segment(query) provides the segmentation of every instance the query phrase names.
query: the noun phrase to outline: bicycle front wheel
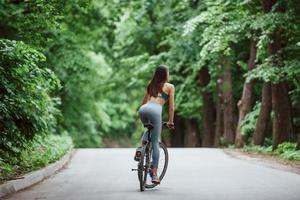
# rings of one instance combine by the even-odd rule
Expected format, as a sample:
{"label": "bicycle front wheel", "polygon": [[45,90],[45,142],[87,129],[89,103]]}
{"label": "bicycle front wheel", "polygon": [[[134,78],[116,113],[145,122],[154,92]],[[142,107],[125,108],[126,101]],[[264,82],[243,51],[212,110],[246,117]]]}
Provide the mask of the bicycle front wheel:
{"label": "bicycle front wheel", "polygon": [[[160,147],[159,152],[160,152],[159,161],[158,169],[157,171],[159,175],[160,180],[162,180],[163,179],[165,175],[167,170],[169,157],[166,145],[161,142],[159,143]],[[147,176],[149,176],[145,184],[145,188],[152,188],[158,185],[151,182],[150,172],[151,168],[149,168],[148,171]],[[151,154],[152,156],[152,151]],[[152,158],[151,159],[152,161]]]}

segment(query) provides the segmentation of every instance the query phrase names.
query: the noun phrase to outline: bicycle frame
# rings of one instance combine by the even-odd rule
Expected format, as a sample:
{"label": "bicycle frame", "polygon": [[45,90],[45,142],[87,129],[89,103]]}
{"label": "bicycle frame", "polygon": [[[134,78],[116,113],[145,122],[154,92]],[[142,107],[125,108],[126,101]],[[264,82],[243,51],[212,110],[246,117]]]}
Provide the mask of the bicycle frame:
{"label": "bicycle frame", "polygon": [[[152,131],[148,128],[147,132],[148,136],[147,141],[143,141],[143,143],[141,159],[138,164],[138,169],[132,169],[132,171],[138,171],[138,176],[140,183],[140,189],[142,192],[146,188],[152,188],[158,185],[153,183],[151,184],[147,184],[147,178],[148,172],[151,177],[152,168],[151,164],[152,152],[151,132]],[[163,178],[166,172],[168,164],[168,153],[166,145],[165,145],[161,142],[159,142],[160,147],[163,151],[163,153],[165,160],[163,164],[162,172],[160,176],[160,181]],[[167,127],[167,123],[163,121],[163,127]]]}

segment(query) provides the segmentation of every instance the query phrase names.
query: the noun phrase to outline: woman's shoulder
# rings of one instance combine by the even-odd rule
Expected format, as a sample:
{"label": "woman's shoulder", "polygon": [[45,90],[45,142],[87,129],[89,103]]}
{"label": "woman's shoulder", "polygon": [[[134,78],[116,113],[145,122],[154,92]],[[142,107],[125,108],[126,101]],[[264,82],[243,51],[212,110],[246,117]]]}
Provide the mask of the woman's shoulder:
{"label": "woman's shoulder", "polygon": [[169,93],[173,88],[174,90],[174,85],[170,83],[166,82],[164,86],[168,92]]}
{"label": "woman's shoulder", "polygon": [[166,81],[165,86],[169,88],[169,89],[174,88],[174,85],[170,83],[167,82]]}

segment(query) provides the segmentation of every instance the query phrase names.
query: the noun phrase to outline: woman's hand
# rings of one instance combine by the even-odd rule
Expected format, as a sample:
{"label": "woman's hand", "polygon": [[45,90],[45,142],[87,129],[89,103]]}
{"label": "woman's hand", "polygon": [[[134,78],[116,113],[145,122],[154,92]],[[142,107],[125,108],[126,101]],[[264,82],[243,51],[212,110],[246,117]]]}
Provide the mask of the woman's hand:
{"label": "woman's hand", "polygon": [[174,129],[174,123],[169,121],[167,124],[167,125],[170,129]]}

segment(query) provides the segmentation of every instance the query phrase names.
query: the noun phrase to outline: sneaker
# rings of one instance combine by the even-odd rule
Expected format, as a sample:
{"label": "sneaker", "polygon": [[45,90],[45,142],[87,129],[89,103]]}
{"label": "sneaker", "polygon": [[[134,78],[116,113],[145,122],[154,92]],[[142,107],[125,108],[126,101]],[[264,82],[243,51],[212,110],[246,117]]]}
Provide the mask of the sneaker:
{"label": "sneaker", "polygon": [[155,184],[160,184],[160,178],[159,180],[158,176],[152,175],[152,183]]}
{"label": "sneaker", "polygon": [[142,148],[140,147],[139,146],[136,150],[135,157],[134,155],[134,160],[138,162],[139,160],[140,162],[142,152]]}

